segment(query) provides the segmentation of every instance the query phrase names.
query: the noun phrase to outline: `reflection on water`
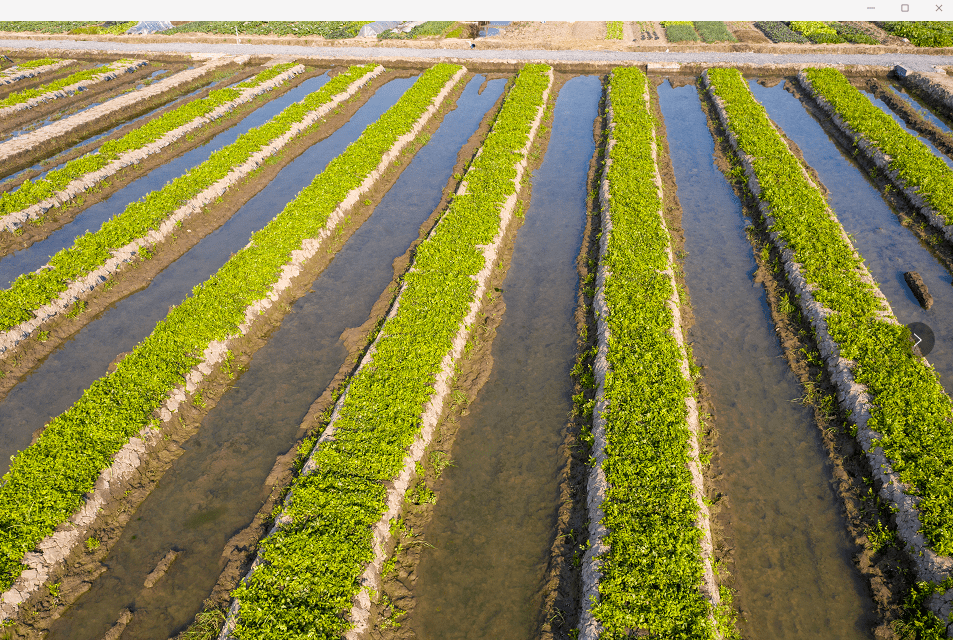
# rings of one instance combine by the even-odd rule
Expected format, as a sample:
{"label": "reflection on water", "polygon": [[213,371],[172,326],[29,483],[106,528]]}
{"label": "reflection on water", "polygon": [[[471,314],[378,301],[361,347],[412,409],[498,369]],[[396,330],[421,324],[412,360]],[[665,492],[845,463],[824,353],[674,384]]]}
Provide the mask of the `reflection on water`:
{"label": "reflection on water", "polygon": [[571,405],[570,369],[574,358],[576,338],[574,316],[578,280],[575,266],[585,222],[587,173],[594,149],[592,127],[601,94],[599,79],[588,76],[568,80],[557,96],[552,134],[543,164],[533,175],[531,204],[515,242],[512,262],[502,288],[507,309],[492,346],[493,371],[461,424],[451,454],[455,464],[444,472],[442,490],[424,537],[433,547],[422,552],[415,595],[418,605],[405,622],[423,639],[473,639],[524,640],[533,636],[541,605],[540,583],[549,559],[558,505],[559,447]]}
{"label": "reflection on water", "polygon": [[[106,560],[107,570],[56,624],[50,638],[99,640],[125,607],[136,612],[122,640],[162,640],[182,630],[198,612],[223,569],[220,558],[227,541],[250,523],[270,491],[264,484],[278,456],[288,451],[298,436],[299,425],[315,399],[324,391],[344,361],[347,352],[339,337],[346,328],[361,325],[393,274],[392,260],[404,253],[440,200],[460,150],[479,125],[484,114],[500,95],[506,80],[493,80],[480,96],[476,94],[484,79],[478,75],[469,82],[463,95],[425,147],[421,149],[367,221],[351,237],[303,298],[299,299],[266,344],[254,356],[246,372],[207,415],[199,432],[184,445],[185,451],[138,510]],[[415,79],[411,78],[386,84],[374,95],[383,97],[358,119],[360,128],[377,118]],[[143,589],[144,578],[171,548],[181,552],[164,578],[152,589]]]}
{"label": "reflection on water", "polygon": [[724,476],[717,481],[717,488],[727,495],[730,542],[733,549],[736,602],[746,620],[741,628],[746,638],[784,640],[869,639],[873,622],[872,605],[851,559],[854,549],[847,537],[842,508],[833,490],[825,452],[810,411],[794,401],[804,393],[783,358],[761,285],[752,280],[756,265],[744,231],[746,224],[737,198],[713,162],[714,143],[701,110],[697,90],[691,85],[675,89],[667,82],[658,89],[675,174],[685,236],[686,276],[695,322],[688,333],[697,362],[703,366],[703,379],[711,394]]}
{"label": "reflection on water", "polygon": [[[909,230],[905,228],[877,189],[847,155],[829,138],[821,127],[807,112],[799,100],[779,85],[769,89],[751,81],[751,87],[772,118],[801,149],[805,160],[817,173],[821,181],[830,192],[828,200],[890,305],[898,320],[903,324],[922,322],[934,330],[936,343],[928,358],[940,375],[940,380],[948,394],[953,393],[953,298],[951,275]],[[921,307],[903,278],[906,271],[917,271],[922,277],[935,301],[929,311]]]}

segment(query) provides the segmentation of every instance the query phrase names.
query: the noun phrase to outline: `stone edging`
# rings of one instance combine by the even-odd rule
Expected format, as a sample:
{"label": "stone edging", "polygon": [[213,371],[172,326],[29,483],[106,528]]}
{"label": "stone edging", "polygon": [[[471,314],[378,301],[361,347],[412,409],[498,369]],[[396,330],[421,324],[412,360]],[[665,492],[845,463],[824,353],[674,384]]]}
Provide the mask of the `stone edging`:
{"label": "stone edging", "polygon": [[10,116],[21,111],[29,109],[39,104],[59,98],[70,96],[102,82],[111,80],[127,72],[131,72],[141,66],[148,64],[147,60],[135,60],[122,66],[112,63],[103,68],[102,72],[92,77],[29,99],[24,102],[5,107],[0,109],[0,119]]}
{"label": "stone edging", "polygon": [[286,132],[252,155],[242,165],[235,167],[225,176],[195,196],[187,203],[173,212],[154,230],[113,251],[111,257],[101,266],[83,277],[73,281],[56,299],[34,311],[34,317],[0,334],[0,359],[11,348],[30,336],[39,327],[57,315],[69,309],[75,301],[87,295],[125,264],[137,259],[140,250],[147,245],[162,242],[172,234],[179,222],[200,211],[205,206],[224,194],[228,189],[260,166],[270,156],[275,154],[302,131],[313,124],[342,102],[349,98],[374,77],[383,73],[383,67],[378,66],[375,70],[350,85],[348,89],[306,116]]}
{"label": "stone edging", "polygon": [[16,66],[9,68],[0,74],[0,86],[8,85],[24,79],[34,77],[51,72],[63,67],[75,64],[77,60],[69,59],[65,59],[51,64],[39,67],[22,69]]}
{"label": "stone edging", "polygon": [[[584,555],[582,569],[582,591],[579,630],[580,640],[597,640],[602,632],[602,626],[592,615],[589,603],[598,601],[601,576],[597,560],[609,550],[603,539],[608,531],[603,522],[604,515],[602,505],[608,486],[602,466],[606,459],[605,446],[605,419],[602,414],[609,409],[605,396],[605,379],[610,369],[607,358],[610,329],[606,319],[610,313],[604,294],[606,279],[611,277],[604,260],[612,227],[608,173],[612,162],[608,155],[616,143],[612,132],[615,126],[611,98],[611,86],[606,87],[607,128],[610,133],[606,146],[604,166],[600,187],[602,233],[599,242],[599,262],[593,308],[597,325],[598,347],[593,369],[597,385],[592,431],[594,442],[592,453],[595,463],[590,470],[587,483],[587,508],[589,516],[589,546]],[[720,594],[712,567],[713,547],[709,522],[709,510],[703,499],[704,493],[698,446],[699,418],[696,399],[689,394],[685,399],[688,426],[692,434],[689,441],[690,459],[688,466],[692,475],[693,497],[699,509],[696,526],[703,533],[700,541],[703,575],[700,591],[713,606],[720,605]],[[673,314],[673,325],[670,332],[676,340],[681,354],[680,369],[684,379],[691,381],[690,371],[681,328],[678,287],[675,280],[673,255],[670,244],[666,248],[669,267],[664,272],[669,278],[673,293],[666,304]],[[652,138],[652,154],[655,167],[653,178],[662,202],[662,183],[658,171],[654,128]],[[663,229],[668,232],[661,209],[658,213]],[[649,89],[646,85],[645,104],[650,105]]]}
{"label": "stone edging", "polygon": [[[303,65],[297,65],[272,79],[254,87],[244,89],[239,97],[218,107],[212,111],[165,133],[162,138],[137,149],[133,149],[121,155],[104,167],[78,177],[46,199],[22,209],[0,217],[0,232],[6,231],[11,232],[19,228],[26,222],[44,215],[51,208],[62,205],[125,167],[142,162],[148,156],[158,152],[192,131],[205,125],[229,113],[233,109],[274,88],[306,70]],[[202,67],[178,73],[175,77],[177,84],[187,83],[208,72],[207,68]]]}
{"label": "stone edging", "polygon": [[30,151],[43,142],[70,134],[137,102],[151,98],[173,89],[184,81],[189,81],[230,63],[243,64],[249,60],[250,56],[220,56],[213,58],[199,68],[183,71],[138,90],[118,96],[58,121],[53,122],[34,130],[0,143],[0,161],[5,160]]}
{"label": "stone edging", "polygon": [[[853,362],[840,355],[839,347],[830,335],[826,320],[831,311],[816,301],[798,263],[794,262],[794,254],[777,231],[768,233],[782,256],[785,273],[797,296],[800,308],[815,330],[818,345],[832,380],[837,388],[838,401],[857,428],[857,439],[864,450],[875,480],[880,483],[880,496],[894,508],[897,530],[916,569],[917,579],[937,583],[953,574],[953,558],[935,554],[921,532],[921,525],[916,508],[917,498],[908,494],[909,486],[903,483],[880,447],[872,444],[882,436],[868,425],[873,400],[865,386],[856,382],[852,373]],[[768,229],[775,225],[770,206],[760,198],[761,191],[753,169],[752,157],[739,150],[736,136],[730,129],[723,101],[715,95],[706,73],[702,77],[716,111],[732,146],[742,162],[749,188],[755,196]],[[862,262],[857,269],[859,276],[872,287],[872,292],[882,304],[881,320],[899,324],[893,315],[889,303]],[[953,609],[953,589],[945,594],[931,596],[926,603],[932,612],[945,622]],[[841,236],[848,246],[854,247],[830,207],[827,214],[838,224]],[[802,165],[802,175],[817,188]],[[953,638],[953,626],[947,626],[947,636]],[[931,367],[924,357],[921,362]]]}
{"label": "stone edging", "polygon": [[[517,174],[514,181],[517,190],[503,202],[500,222],[496,235],[490,244],[480,247],[484,257],[484,266],[474,278],[478,285],[467,316],[462,320],[450,350],[444,357],[434,383],[435,393],[425,407],[421,417],[421,429],[404,460],[404,467],[387,491],[387,510],[373,527],[373,546],[375,557],[362,574],[359,580],[363,588],[353,599],[348,619],[354,626],[343,636],[347,640],[357,640],[368,629],[371,604],[368,588],[378,590],[381,568],[386,558],[386,546],[390,536],[390,520],[399,514],[403,497],[416,473],[415,466],[428,446],[439,419],[445,399],[450,391],[449,382],[456,360],[462,355],[470,329],[482,305],[483,295],[512,216],[518,197],[520,180],[524,173],[528,160],[528,152],[532,145],[541,122],[555,75],[549,70],[549,85],[543,94],[543,101],[533,122],[521,159],[516,165]],[[328,424],[301,471],[302,476],[312,472],[316,466],[314,456],[321,444],[333,438],[337,417],[350,389],[348,385],[337,401]],[[219,636],[218,640],[234,640],[232,633],[236,625],[240,605],[239,600],[233,599],[227,620]],[[382,334],[378,333],[351,378],[372,361],[376,346]],[[402,285],[386,317],[385,323],[396,315],[406,283]],[[267,535],[272,535],[280,526],[289,522],[289,517],[283,512]],[[260,554],[255,559],[245,578],[249,578],[261,561]],[[294,496],[290,491],[285,504]],[[447,86],[452,87],[459,74]]]}
{"label": "stone edging", "polygon": [[[84,506],[52,534],[37,544],[37,550],[25,554],[23,562],[27,567],[11,587],[0,596],[0,622],[15,616],[20,603],[32,596],[51,576],[53,572],[84,539],[87,531],[95,524],[99,512],[136,472],[149,450],[162,441],[163,430],[186,397],[226,357],[229,343],[247,332],[263,310],[269,308],[283,291],[291,285],[291,279],[300,272],[300,265],[317,252],[323,240],[330,235],[336,222],[344,215],[342,211],[316,239],[305,242],[303,248],[292,253],[292,260],[283,268],[279,279],[266,296],[246,309],[245,319],[236,335],[222,341],[213,341],[203,352],[203,360],[185,376],[186,384],[171,391],[168,398],[157,411],[157,420],[141,428],[137,436],[133,436],[115,455],[113,464],[101,473]],[[305,121],[314,122],[385,70],[379,65],[375,70],[351,84],[348,90],[309,115],[283,137],[289,140],[306,127]],[[349,208],[358,200],[361,192],[350,195],[346,203]],[[266,154],[274,153],[285,142]],[[174,228],[174,223],[162,227]],[[209,199],[217,197],[217,191]],[[369,188],[365,181],[364,189]]]}
{"label": "stone edging", "polygon": [[[885,154],[865,136],[855,131],[836,111],[832,104],[823,96],[815,93],[811,82],[803,70],[797,74],[799,84],[803,87],[837,127],[845,134],[855,141],[856,146],[862,150],[867,158],[888,176],[895,187],[902,192],[921,214],[925,216],[933,227],[942,232],[947,241],[953,242],[953,224],[947,225],[943,217],[919,194],[918,188],[909,186],[900,176],[898,171],[891,169],[889,165],[891,158]],[[953,94],[947,93],[947,99],[953,101]]]}

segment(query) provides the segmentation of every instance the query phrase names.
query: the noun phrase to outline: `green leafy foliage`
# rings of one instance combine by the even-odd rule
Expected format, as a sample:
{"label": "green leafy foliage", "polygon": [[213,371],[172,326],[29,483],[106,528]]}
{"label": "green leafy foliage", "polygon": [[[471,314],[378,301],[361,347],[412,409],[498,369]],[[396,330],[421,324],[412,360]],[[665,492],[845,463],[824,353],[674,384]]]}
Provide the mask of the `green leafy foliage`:
{"label": "green leafy foliage", "polygon": [[103,66],[77,72],[63,78],[38,87],[12,93],[0,101],[0,108],[23,103],[31,99],[83,81],[97,79],[98,77],[122,68],[135,61],[127,59],[123,59]]}
{"label": "green leafy foliage", "polygon": [[697,34],[691,21],[664,21],[660,23],[665,28],[666,38],[671,42],[696,42],[700,40],[699,35]]}
{"label": "green leafy foliage", "polygon": [[141,148],[161,138],[167,133],[197,118],[205,116],[223,104],[236,99],[244,88],[251,88],[269,80],[292,67],[294,62],[276,65],[233,87],[214,90],[205,98],[189,102],[159,117],[153,119],[118,139],[107,141],[95,152],[70,161],[61,168],[50,171],[43,178],[25,181],[18,189],[0,194],[0,216],[18,211],[47,198],[74,180],[104,167],[124,153]]}
{"label": "green leafy foliage", "polygon": [[361,588],[357,580],[373,556],[371,527],[385,514],[386,486],[402,470],[404,457],[420,430],[422,410],[433,394],[433,382],[476,293],[475,275],[485,266],[480,246],[491,243],[498,229],[503,202],[516,191],[515,172],[550,80],[544,65],[526,65],[519,75],[468,174],[467,195],[456,196],[438,225],[416,251],[413,267],[406,275],[397,313],[383,324],[371,363],[354,375],[341,402],[333,436],[313,452],[314,472],[296,478],[286,515],[292,519],[260,544],[261,565],[233,594],[241,602],[236,638],[337,638],[349,625],[341,614],[351,609],[351,600]]}
{"label": "green leafy foliage", "polygon": [[654,179],[657,169],[652,153],[655,122],[644,95],[648,89],[646,75],[636,68],[615,68],[610,79],[610,96],[614,117],[613,137],[616,143],[609,155],[612,163],[608,171],[611,230],[604,259],[608,274],[604,292],[608,313],[607,322],[611,338],[606,355],[609,366],[605,381],[605,460],[602,466],[609,487],[602,505],[608,550],[601,558],[600,597],[592,612],[604,627],[602,638],[617,640],[630,637],[629,630],[644,630],[650,637],[712,638],[714,630],[709,617],[711,606],[697,590],[703,575],[700,545],[701,531],[694,525],[698,510],[688,465],[690,431],[685,400],[693,390],[679,369],[683,355],[673,335],[674,318],[666,302],[675,294],[665,270],[670,268],[667,252],[671,241],[661,219],[662,204]]}
{"label": "green leafy foliage", "polygon": [[892,117],[875,106],[839,72],[833,69],[806,69],[806,73],[813,87],[814,93],[822,95],[857,133],[878,148],[890,158],[890,168],[897,171],[906,184],[916,188],[920,196],[941,215],[947,224],[953,224],[953,171],[924,144],[914,136],[906,132]]}
{"label": "green leafy foliage", "polygon": [[419,25],[415,26],[407,33],[394,32],[393,30],[388,30],[378,35],[378,39],[413,39],[437,36],[442,36],[452,28],[456,23],[455,21],[429,21]]}
{"label": "green leafy foliage", "polygon": [[802,34],[791,29],[786,23],[779,21],[757,21],[753,23],[755,27],[762,31],[772,42],[779,43],[809,43],[810,41]]}
{"label": "green leafy foliage", "polygon": [[[52,300],[74,280],[84,276],[104,264],[115,250],[159,227],[165,219],[196,195],[219,180],[262,148],[286,132],[308,112],[317,108],[358,78],[367,74],[373,66],[355,68],[330,80],[317,92],[290,106],[266,123],[239,136],[235,142],[215,152],[204,162],[159,189],[128,205],[124,210],[105,222],[97,232],[80,235],[71,246],[56,253],[41,271],[20,275],[9,288],[0,292],[0,330],[6,330],[33,317],[34,311]],[[95,165],[94,157],[89,161]]]}
{"label": "green leafy foliage", "polygon": [[65,33],[73,29],[87,26],[99,24],[98,22],[82,21],[0,21],[0,31],[7,32],[26,32],[49,33]]}
{"label": "green leafy foliage", "polygon": [[42,58],[19,63],[18,63],[16,68],[23,69],[32,69],[57,63],[61,60],[50,58]]}
{"label": "green leafy foliage", "polygon": [[606,21],[607,28],[606,39],[610,39],[623,40],[623,21]]}
{"label": "green leafy foliage", "polygon": [[195,21],[161,32],[164,36],[179,33],[212,33],[230,35],[240,34],[284,36],[288,35],[305,36],[318,36],[329,39],[351,38],[355,36],[362,26],[371,21]]}
{"label": "green leafy foliage", "polygon": [[704,42],[737,42],[737,40],[723,21],[695,21],[693,24],[694,28]]}
{"label": "green leafy foliage", "polygon": [[831,22],[830,25],[834,27],[838,35],[848,42],[862,44],[869,44],[874,45],[880,43],[877,39],[857,27],[840,22]]}
{"label": "green leafy foliage", "polygon": [[[831,336],[838,344],[842,356],[855,362],[852,375],[865,386],[873,399],[869,426],[883,435],[878,442],[900,476],[919,498],[918,509],[923,533],[937,554],[953,554],[953,404],[943,389],[934,370],[912,353],[909,329],[881,317],[887,310],[858,272],[861,263],[818,189],[806,179],[798,162],[771,124],[764,109],[755,101],[739,71],[732,69],[711,69],[707,72],[716,94],[723,100],[741,151],[753,157],[754,170],[761,187],[761,198],[770,205],[775,222],[773,226],[794,253],[792,260],[799,264],[816,300],[831,311],[826,323]],[[825,70],[807,70],[810,79],[819,78],[815,87],[840,87],[840,82]]]}
{"label": "green leafy foliage", "polygon": [[837,30],[827,22],[819,21],[791,21],[790,26],[792,30],[801,33],[811,41],[817,43],[842,43],[847,41],[838,35]]}
{"label": "green leafy foliage", "polygon": [[[392,116],[384,115],[291,202],[266,227],[252,235],[250,244],[230,258],[222,268],[158,323],[154,331],[117,365],[116,370],[93,383],[67,411],[52,419],[34,444],[15,455],[0,485],[0,588],[7,589],[23,569],[21,558],[81,506],[100,473],[112,463],[112,456],[150,421],[171,390],[183,383],[183,378],[199,361],[210,341],[226,339],[244,320],[247,307],[267,294],[293,250],[298,249],[305,238],[316,236],[335,207],[380,161],[380,157],[409,126],[403,119],[415,118],[428,98],[421,89]],[[374,65],[354,67],[325,84],[322,89],[284,110],[258,130],[265,142],[372,70]]]}
{"label": "green leafy foliage", "polygon": [[896,36],[906,38],[913,44],[919,47],[946,47],[953,46],[953,22],[945,21],[886,21],[877,23],[882,28]]}

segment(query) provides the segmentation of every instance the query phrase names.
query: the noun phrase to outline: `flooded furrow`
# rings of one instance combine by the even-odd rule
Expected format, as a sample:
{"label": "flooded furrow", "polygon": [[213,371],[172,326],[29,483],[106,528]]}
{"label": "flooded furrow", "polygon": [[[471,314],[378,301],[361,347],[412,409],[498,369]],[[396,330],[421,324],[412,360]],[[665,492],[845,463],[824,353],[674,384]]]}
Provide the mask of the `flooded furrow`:
{"label": "flooded furrow", "polygon": [[154,277],[146,288],[117,302],[52,353],[19,383],[0,404],[0,472],[6,472],[10,455],[30,444],[31,434],[41,428],[52,417],[66,410],[92,382],[105,374],[109,365],[119,355],[132,350],[168,312],[169,306],[177,304],[189,294],[194,286],[203,282],[226,262],[232,254],[247,243],[252,233],[261,228],[270,220],[335,157],[360,135],[366,126],[375,121],[399,99],[416,78],[394,79],[382,86],[350,120],[330,136],[314,145],[289,164],[265,187],[229,218],[222,226],[205,237],[186,253]]}
{"label": "flooded furrow", "polygon": [[220,81],[211,81],[173,100],[164,103],[145,113],[130,120],[126,120],[107,130],[88,138],[79,144],[64,150],[31,166],[18,171],[5,178],[0,185],[0,191],[8,190],[5,185],[10,185],[26,174],[31,173],[33,182],[42,179],[50,172],[62,168],[69,160],[64,158],[75,157],[78,149],[83,149],[83,155],[97,152],[100,147],[99,141],[112,135],[124,127],[145,124],[161,112],[173,110],[194,99],[197,94],[204,91],[210,92],[219,88]]}
{"label": "flooded furrow", "polygon": [[[80,91],[76,91],[69,95],[42,102],[26,110],[11,115],[10,119],[21,119],[22,124],[18,128],[0,136],[0,142],[5,142],[63,119],[68,116],[72,116],[105,103],[112,99],[142,87],[136,86],[145,79],[142,69],[133,72],[140,77],[136,79],[128,77],[129,73],[125,72],[109,80],[96,83]],[[104,63],[98,67],[107,67],[109,63]],[[169,69],[161,69],[163,73]],[[184,70],[181,66],[177,70]],[[35,114],[35,118],[29,117]]]}
{"label": "flooded furrow", "polygon": [[888,90],[902,99],[912,108],[929,122],[935,125],[948,134],[953,134],[953,126],[944,118],[937,114],[925,103],[918,97],[914,95],[901,86],[894,83],[887,83]]}
{"label": "flooded furrow", "polygon": [[746,638],[800,639],[871,639],[872,608],[862,580],[851,559],[856,550],[847,535],[843,509],[833,487],[827,456],[811,411],[795,401],[805,393],[783,357],[762,284],[754,278],[757,267],[745,230],[748,225],[737,197],[713,161],[714,143],[694,85],[673,88],[667,81],[658,90],[677,187],[685,239],[685,273],[694,321],[688,333],[713,409],[719,456],[715,488],[722,494],[715,519],[716,529],[724,529],[728,539],[716,542],[732,549],[731,586],[737,590],[735,601],[743,619],[741,630]]}
{"label": "flooded furrow", "polygon": [[[203,420],[200,431],[184,444],[184,452],[136,512],[104,563],[108,569],[52,628],[49,638],[98,639],[114,624],[125,607],[134,615],[122,639],[164,639],[180,631],[200,609],[224,567],[229,539],[249,525],[269,494],[274,480],[267,480],[277,458],[289,450],[299,436],[303,418],[340,369],[347,354],[341,332],[365,322],[379,296],[393,278],[393,261],[404,253],[441,200],[460,151],[504,89],[505,80],[492,80],[482,94],[477,93],[484,79],[478,75],[470,81],[456,105],[373,212],[343,247],[253,358],[247,369]],[[147,576],[172,549],[180,553],[157,585],[143,588]],[[391,81],[408,85],[415,79]]]}
{"label": "flooded furrow", "polygon": [[[326,74],[306,80],[296,87],[262,105],[200,147],[191,150],[140,177],[107,198],[88,207],[75,218],[46,237],[15,253],[0,256],[0,287],[6,288],[21,274],[34,271],[48,262],[50,257],[62,249],[71,246],[77,237],[89,231],[96,232],[106,220],[124,211],[129,204],[158,189],[205,161],[216,151],[234,142],[241,135],[251,129],[262,125],[294,102],[304,99],[308,94],[320,89],[329,79]],[[271,94],[265,94],[267,100]]]}
{"label": "flooded furrow", "polygon": [[440,496],[423,536],[429,546],[422,551],[414,594],[417,606],[402,623],[420,638],[526,640],[538,631],[544,575],[554,537],[559,491],[557,478],[561,463],[558,452],[571,409],[571,369],[576,349],[575,309],[578,278],[575,262],[580,250],[586,217],[587,175],[594,150],[593,127],[602,91],[598,77],[586,76],[571,79],[562,87],[556,99],[552,131],[543,163],[533,176],[531,202],[515,241],[512,260],[501,291],[506,310],[492,345],[492,370],[486,383],[460,422],[451,454],[454,464],[443,472]]}
{"label": "flooded furrow", "polygon": [[870,92],[863,89],[857,89],[864,95],[877,107],[882,111],[888,115],[905,131],[916,138],[922,143],[936,156],[941,159],[951,168],[953,168],[953,160],[945,154],[940,151],[931,141],[913,129],[896,113],[882,100],[878,98]]}
{"label": "flooded furrow", "polygon": [[[767,89],[752,80],[749,84],[755,96],[764,106],[769,115],[800,148],[805,161],[816,171],[820,180],[829,191],[828,200],[890,305],[898,320],[904,324],[920,322],[929,326],[935,334],[935,345],[927,358],[934,366],[947,393],[953,393],[953,309],[953,290],[950,273],[910,230],[905,228],[895,212],[850,156],[835,143],[795,96],[785,90],[783,83]],[[904,280],[904,272],[914,271],[920,274],[934,301],[929,311],[922,308]]]}

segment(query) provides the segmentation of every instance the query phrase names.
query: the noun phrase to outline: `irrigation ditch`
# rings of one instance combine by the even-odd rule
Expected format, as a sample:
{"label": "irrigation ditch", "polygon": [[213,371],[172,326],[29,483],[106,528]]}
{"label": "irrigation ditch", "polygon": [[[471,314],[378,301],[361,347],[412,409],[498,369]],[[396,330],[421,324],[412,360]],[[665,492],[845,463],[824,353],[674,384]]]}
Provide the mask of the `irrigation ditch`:
{"label": "irrigation ditch", "polygon": [[[8,638],[951,638],[949,318],[953,248],[944,189],[953,182],[942,99],[920,93],[915,75],[866,68],[847,75],[489,64],[393,68],[304,59],[216,59],[211,64],[170,57],[153,86],[190,73],[150,94],[136,94],[135,86],[62,100],[64,122],[98,108],[130,87],[128,103],[75,136],[71,132],[0,163],[1,199],[115,148],[126,154],[50,188],[27,206],[35,210],[0,236],[0,315],[8,325],[0,355],[0,452],[13,457],[0,488],[1,612]],[[138,131],[202,100],[218,100],[146,152],[124,146]],[[94,239],[104,260],[78,269],[46,257]],[[80,57],[81,62],[5,86],[38,86],[115,58]],[[54,112],[28,109],[14,139],[36,136]],[[923,357],[904,325],[931,326],[936,344]],[[932,294],[928,310],[906,284],[914,271]],[[145,216],[126,237],[112,227],[123,215]],[[936,147],[920,151],[896,118]],[[211,158],[230,158],[221,174],[203,168]],[[855,114],[881,113],[876,130]]]}

